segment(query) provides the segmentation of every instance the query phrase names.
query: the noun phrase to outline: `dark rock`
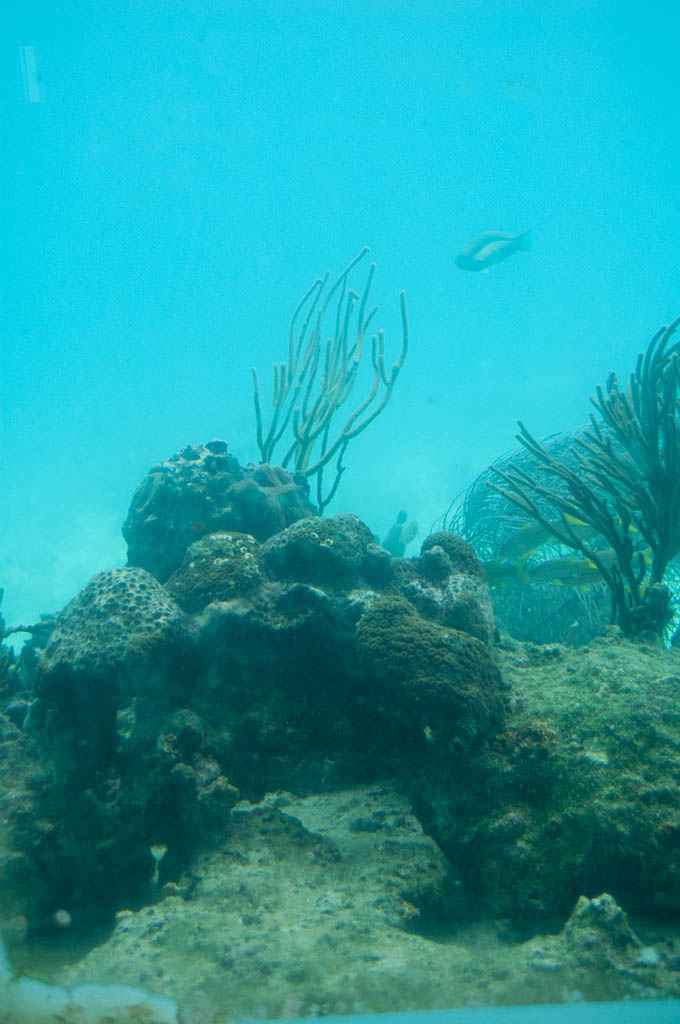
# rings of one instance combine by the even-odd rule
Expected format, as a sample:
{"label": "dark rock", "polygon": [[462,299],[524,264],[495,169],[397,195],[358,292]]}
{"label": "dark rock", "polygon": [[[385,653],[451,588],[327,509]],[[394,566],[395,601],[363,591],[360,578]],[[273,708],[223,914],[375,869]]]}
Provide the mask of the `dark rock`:
{"label": "dark rock", "polygon": [[642,944],[630,926],[627,915],[610,894],[604,893],[595,898],[580,897],[572,914],[564,929],[564,934],[569,949],[593,965],[613,963],[615,953],[629,949],[639,950]]}
{"label": "dark rock", "polygon": [[483,643],[473,636],[423,619],[407,600],[397,597],[383,597],[365,612],[357,625],[357,640],[360,655],[371,676],[380,683],[383,693],[382,709],[386,720],[383,726],[389,726],[399,742],[402,756],[414,745],[422,747],[428,744],[453,754],[469,749],[483,737],[493,735],[502,723],[503,708],[500,692],[500,673],[491,653]]}
{"label": "dark rock", "polygon": [[486,643],[494,641],[496,631],[490,595],[482,568],[469,544],[454,534],[442,532],[431,535],[423,542],[420,558],[409,563],[399,560],[402,566],[400,591],[418,610],[420,614],[443,625],[469,633]]}
{"label": "dark rock", "polygon": [[234,486],[230,497],[241,526],[236,528],[253,535],[260,543],[302,518],[315,514],[315,509],[309,499],[309,485],[303,473],[291,473],[280,467],[262,464],[257,466],[251,465],[242,468],[242,477]]}
{"label": "dark rock", "polygon": [[49,826],[41,817],[36,791],[41,773],[53,769],[49,756],[40,745],[24,734],[10,719],[0,712],[0,819],[2,823],[0,830],[0,926],[16,915],[34,914],[49,896],[49,878],[45,877],[37,850],[36,840]]}
{"label": "dark rock", "polygon": [[171,458],[153,467],[135,492],[122,530],[128,545],[128,565],[143,567],[163,583],[179,567],[189,546],[202,536],[216,532],[243,532],[263,541],[300,518],[314,513],[306,480],[301,474],[291,475],[281,468],[264,465],[241,467],[224,442],[216,440],[204,445],[190,445]]}
{"label": "dark rock", "polygon": [[461,537],[454,533],[446,531],[441,531],[429,535],[424,541],[421,548],[421,566],[423,570],[427,565],[429,555],[436,547],[445,554],[450,563],[447,575],[454,573],[464,573],[484,579],[484,573],[472,547]]}
{"label": "dark rock", "polygon": [[362,573],[367,582],[381,589],[387,589],[391,585],[394,573],[393,566],[393,560],[386,549],[373,542],[366,547],[365,554],[362,565]]}

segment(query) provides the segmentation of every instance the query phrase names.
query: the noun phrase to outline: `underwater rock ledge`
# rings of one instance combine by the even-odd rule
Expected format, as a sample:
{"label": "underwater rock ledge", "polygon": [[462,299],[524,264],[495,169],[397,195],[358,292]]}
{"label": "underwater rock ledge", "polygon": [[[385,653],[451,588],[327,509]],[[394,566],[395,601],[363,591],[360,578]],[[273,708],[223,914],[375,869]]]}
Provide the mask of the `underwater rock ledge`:
{"label": "underwater rock ledge", "polygon": [[[285,788],[302,795],[382,778],[410,779],[438,761],[457,763],[498,732],[503,725],[505,690],[491,641],[494,627],[488,590],[469,546],[444,534],[429,538],[419,559],[393,559],[356,515],[330,517],[306,516],[261,542],[251,534],[222,529],[194,540],[164,585],[145,569],[132,565],[98,574],[62,611],[24,686],[31,692],[18,723],[40,766],[10,842],[32,885],[18,886],[16,871],[6,888],[19,888],[31,928],[41,927],[56,907],[66,907],[82,927],[149,898],[155,867],[150,848],[165,847],[162,876],[175,877],[201,849],[217,844],[231,828],[230,811],[240,794],[254,800],[269,790]],[[195,465],[212,480],[235,470],[225,452],[207,449],[169,461],[191,495],[196,487]],[[280,479],[277,470],[259,466],[258,479]],[[290,507],[278,488],[275,501]]]}
{"label": "underwater rock ledge", "polygon": [[[377,1007],[396,938],[431,950],[442,935],[485,926],[499,943],[515,943],[563,925],[580,897],[591,901],[606,892],[630,913],[655,916],[659,923],[641,947],[654,946],[642,964],[611,962],[611,993],[678,992],[680,944],[669,922],[680,907],[680,789],[673,767],[680,755],[677,653],[623,640],[616,630],[582,649],[499,641],[483,574],[470,545],[448,532],[428,536],[417,558],[392,558],[357,517],[295,516],[294,521],[264,538],[222,527],[194,538],[185,530],[163,581],[136,565],[98,574],[58,615],[44,649],[28,646],[18,660],[0,644],[0,809],[8,827],[0,835],[0,928],[54,936],[62,907],[81,936],[107,918],[114,927],[112,950],[126,932],[163,929],[178,908],[171,944],[204,940],[181,935],[203,882],[216,870],[214,894],[235,883],[239,865],[252,857],[264,885],[293,871],[295,843],[306,865],[349,865],[352,834],[364,831],[378,839],[370,854],[386,892],[374,895],[365,925],[381,952],[361,968],[367,1008]],[[264,889],[240,915],[252,938],[253,967],[265,976],[266,936],[278,931]],[[348,806],[367,800],[373,808],[329,841],[320,841],[324,813],[343,821],[339,793]],[[396,835],[414,837],[414,879],[390,859]],[[172,978],[149,951],[148,974],[129,981],[171,993]],[[290,1014],[340,1006],[337,998],[290,1006],[272,981],[271,1006]],[[225,946],[219,984],[232,996],[244,980]],[[455,983],[479,999],[480,971],[471,964]],[[287,808],[304,806],[317,808],[316,826],[295,825]],[[369,900],[366,870],[352,872],[356,901]],[[521,993],[498,978],[499,1001],[521,1000]],[[550,975],[553,957],[536,955],[531,971]],[[195,460],[205,474],[208,456],[231,458],[206,446]],[[305,991],[320,993],[318,977],[297,979]],[[243,822],[257,824],[251,853]],[[262,466],[259,480],[282,480]],[[433,981],[424,966],[421,996]],[[451,992],[438,1005],[454,1005]]]}

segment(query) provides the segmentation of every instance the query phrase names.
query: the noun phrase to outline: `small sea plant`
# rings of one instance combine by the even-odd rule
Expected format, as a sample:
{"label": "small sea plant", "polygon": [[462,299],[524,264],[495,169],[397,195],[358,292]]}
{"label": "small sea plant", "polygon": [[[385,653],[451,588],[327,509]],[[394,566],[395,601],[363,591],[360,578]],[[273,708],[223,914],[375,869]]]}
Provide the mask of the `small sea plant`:
{"label": "small sea plant", "polygon": [[[669,564],[680,551],[680,341],[677,337],[679,318],[655,333],[622,391],[614,371],[591,399],[598,415],[591,414],[589,427],[573,436],[568,460],[555,457],[520,421],[517,438],[532,456],[537,471],[531,472],[514,462],[493,470],[503,483],[491,486],[548,530],[558,543],[579,552],[596,568],[612,594],[612,618],[629,636],[645,632],[661,633],[671,615],[669,590],[662,584]],[[573,521],[589,524],[609,546],[605,548],[573,528]]]}
{"label": "small sea plant", "polygon": [[[372,378],[366,395],[348,412],[340,426],[335,419],[350,398],[360,370],[366,337],[378,307],[368,308],[376,263],[371,263],[363,289],[358,293],[349,286],[350,274],[370,250],[365,246],[328,288],[328,274],[313,283],[293,311],[288,334],[288,359],[273,366],[272,414],[268,427],[264,426],[258,372],[252,367],[257,443],[262,463],[272,463],[276,447],[283,441],[287,445],[280,464],[316,480],[316,499],[320,515],[334,497],[345,469],[344,458],[348,443],[359,434],[383,411],[389,400],[408,351],[409,335],[405,293],[400,293],[402,336],[401,350],[390,370],[386,368],[384,330],[377,330],[371,337]],[[335,463],[335,476],[329,488],[324,492],[323,473],[333,459]]]}
{"label": "small sea plant", "polygon": [[408,514],[406,510],[401,510],[397,515],[394,523],[388,531],[381,545],[394,557],[403,557],[407,546],[414,540],[418,533],[418,523],[412,520],[408,522]]}

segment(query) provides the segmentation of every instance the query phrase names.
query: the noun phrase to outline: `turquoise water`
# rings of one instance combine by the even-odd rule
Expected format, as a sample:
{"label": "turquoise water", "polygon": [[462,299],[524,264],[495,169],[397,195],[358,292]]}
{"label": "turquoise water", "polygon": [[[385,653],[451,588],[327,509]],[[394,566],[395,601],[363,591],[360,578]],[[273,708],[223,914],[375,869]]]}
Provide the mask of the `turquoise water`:
{"label": "turquoise water", "polygon": [[[172,3],[152,3],[30,3],[12,15],[4,44],[3,252],[0,557],[5,617],[16,622],[59,607],[96,571],[125,560],[120,528],[131,493],[151,465],[188,443],[223,436],[243,463],[256,456],[250,377],[253,362],[268,385],[271,363],[285,356],[288,317],[310,283],[328,269],[336,273],[367,243],[378,266],[374,294],[390,354],[399,348],[399,289],[408,294],[412,347],[390,407],[353,446],[333,512],[356,511],[382,536],[402,506],[420,523],[422,537],[455,495],[494,459],[514,446],[515,419],[522,417],[538,435],[577,426],[588,417],[588,395],[613,367],[625,374],[653,331],[678,313],[677,251],[678,77],[675,48],[680,15],[668,2],[491,2],[425,3]],[[534,252],[517,254],[484,274],[465,274],[453,261],[474,234],[486,230],[533,231]]]}
{"label": "turquoise water", "polygon": [[674,1024],[680,1011],[680,1004],[676,1000],[644,1003],[609,1003],[563,1006],[488,1008],[440,1012],[436,1011],[406,1014],[360,1015],[348,1019],[357,1024],[439,1024],[571,1024],[575,1022],[582,1024],[652,1024]]}

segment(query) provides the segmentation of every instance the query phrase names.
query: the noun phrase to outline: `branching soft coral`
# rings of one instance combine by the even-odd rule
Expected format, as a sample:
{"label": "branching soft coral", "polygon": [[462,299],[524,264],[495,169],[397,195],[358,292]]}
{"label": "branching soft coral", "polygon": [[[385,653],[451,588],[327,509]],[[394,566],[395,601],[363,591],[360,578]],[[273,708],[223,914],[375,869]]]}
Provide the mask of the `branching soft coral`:
{"label": "branching soft coral", "polygon": [[[680,550],[680,340],[673,340],[680,325],[679,317],[654,335],[645,352],[640,354],[625,391],[621,390],[615,373],[611,372],[604,388],[599,386],[592,401],[599,416],[592,414],[589,428],[575,436],[569,449],[570,465],[556,458],[520,423],[519,442],[532,454],[542,473],[533,475],[515,463],[495,471],[505,484],[495,489],[543,525],[561,543],[582,553],[598,570],[612,593],[612,616],[628,635],[646,631],[660,632],[669,617],[669,595],[662,583],[668,564]],[[572,525],[574,520],[590,524],[610,546],[608,550],[577,534]],[[638,536],[647,543],[649,556],[641,549]]]}

